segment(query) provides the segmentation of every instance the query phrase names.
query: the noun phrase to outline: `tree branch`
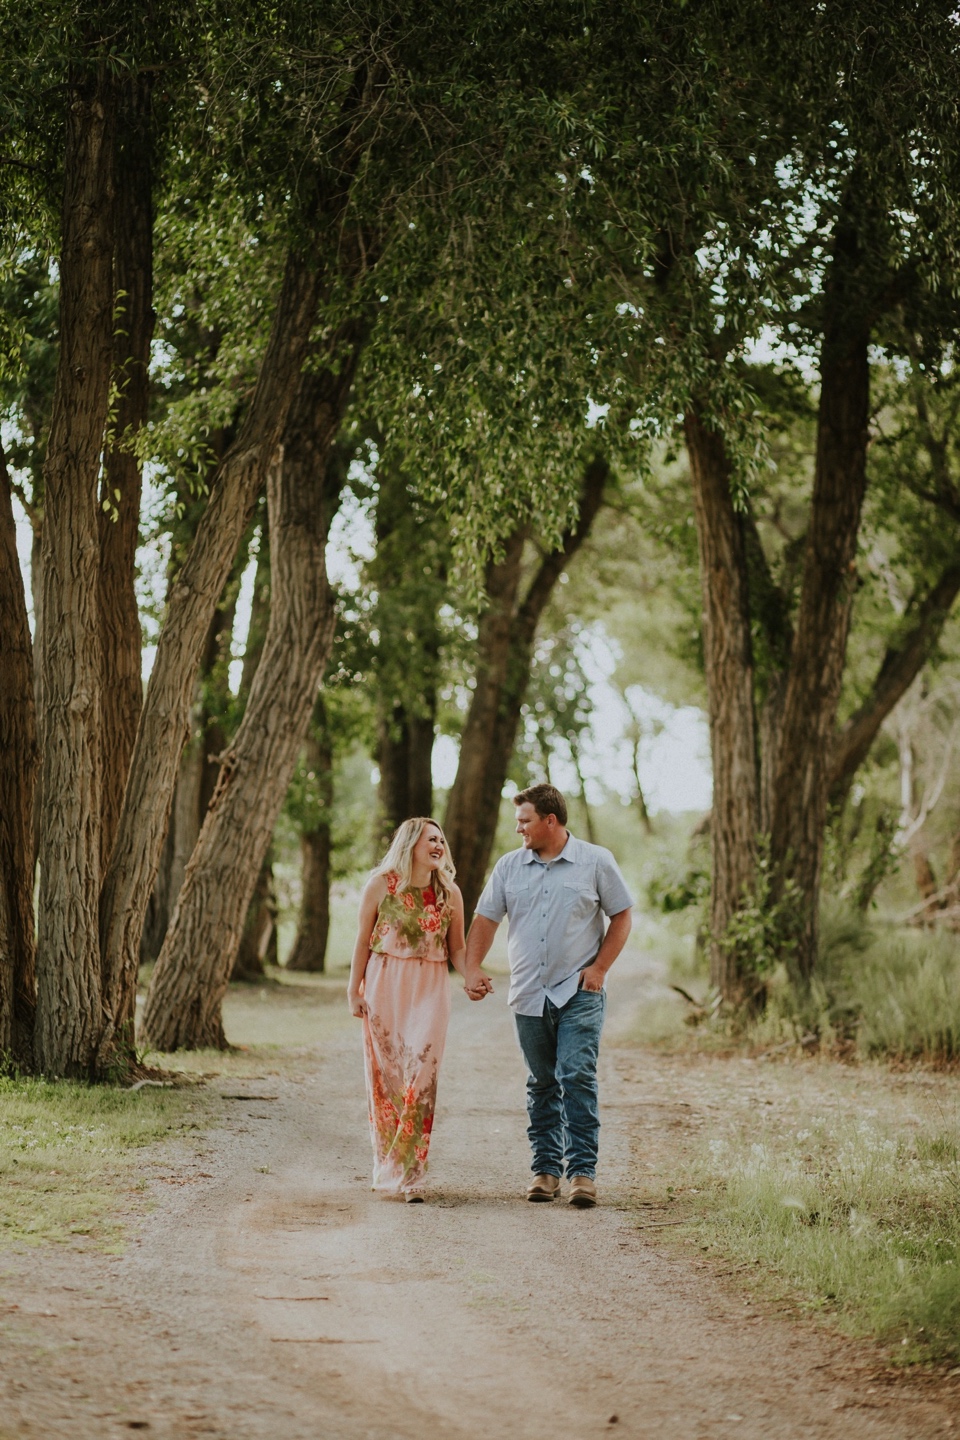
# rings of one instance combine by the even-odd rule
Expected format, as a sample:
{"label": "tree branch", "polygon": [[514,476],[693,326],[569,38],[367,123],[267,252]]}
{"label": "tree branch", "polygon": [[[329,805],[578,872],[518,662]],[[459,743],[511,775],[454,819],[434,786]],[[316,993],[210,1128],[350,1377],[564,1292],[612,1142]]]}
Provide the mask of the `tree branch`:
{"label": "tree branch", "polygon": [[897,637],[888,647],[878,671],[869,696],[838,732],[833,746],[830,780],[831,805],[837,806],[844,801],[857,770],[866,757],[883,721],[906,692],[929,658],[960,589],[960,559],[954,559],[946,566],[938,579],[922,599],[912,598]]}
{"label": "tree branch", "polygon": [[609,472],[609,462],[603,458],[596,458],[586,466],[576,524],[564,532],[561,546],[544,557],[519,608],[514,626],[514,634],[521,643],[531,643],[538,621],[559,576],[564,570],[587,536],[601,503]]}

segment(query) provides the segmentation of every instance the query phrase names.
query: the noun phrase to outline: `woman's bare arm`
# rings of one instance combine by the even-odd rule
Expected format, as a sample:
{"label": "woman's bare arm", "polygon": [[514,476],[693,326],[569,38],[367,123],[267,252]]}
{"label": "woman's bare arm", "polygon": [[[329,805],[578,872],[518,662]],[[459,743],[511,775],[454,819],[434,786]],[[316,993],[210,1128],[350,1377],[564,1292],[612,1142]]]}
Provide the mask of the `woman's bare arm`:
{"label": "woman's bare arm", "polygon": [[447,935],[448,956],[451,964],[461,976],[465,976],[465,966],[466,948],[463,899],[459,887],[452,885],[450,900],[452,916]]}
{"label": "woman's bare arm", "polygon": [[363,890],[359,908],[357,937],[352,958],[348,989],[348,1002],[352,1015],[361,1017],[367,1014],[367,1006],[362,993],[363,980],[370,953],[370,942],[380,904],[387,892],[386,879],[381,874],[370,878]]}

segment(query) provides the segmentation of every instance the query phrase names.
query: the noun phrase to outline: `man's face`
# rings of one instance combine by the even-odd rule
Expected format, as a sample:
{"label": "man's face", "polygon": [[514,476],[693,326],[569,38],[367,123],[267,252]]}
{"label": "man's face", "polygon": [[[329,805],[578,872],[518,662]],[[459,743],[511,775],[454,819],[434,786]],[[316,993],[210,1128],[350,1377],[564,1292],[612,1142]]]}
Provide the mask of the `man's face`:
{"label": "man's face", "polygon": [[516,808],[516,831],[522,836],[524,848],[536,851],[549,843],[555,837],[558,823],[556,817],[552,815],[544,817],[539,815],[531,802],[525,802]]}

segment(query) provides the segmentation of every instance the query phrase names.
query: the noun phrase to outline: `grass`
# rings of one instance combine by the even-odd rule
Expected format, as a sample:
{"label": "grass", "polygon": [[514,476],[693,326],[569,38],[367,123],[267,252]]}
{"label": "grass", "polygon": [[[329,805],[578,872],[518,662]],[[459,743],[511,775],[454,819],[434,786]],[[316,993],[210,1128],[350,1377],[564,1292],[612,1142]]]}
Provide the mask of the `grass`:
{"label": "grass", "polygon": [[73,1236],[89,1236],[102,1245],[116,1244],[119,1234],[116,1216],[122,1193],[143,1184],[139,1173],[146,1149],[198,1123],[200,1101],[195,1093],[147,1088],[133,1093],[108,1087],[30,1079],[0,1078],[0,1246],[69,1240]]}
{"label": "grass", "polygon": [[907,1134],[876,1119],[810,1117],[809,1127],[790,1131],[771,1125],[755,1131],[753,1138],[714,1139],[693,1168],[711,1205],[698,1230],[707,1243],[719,1244],[732,1259],[760,1264],[809,1307],[833,1311],[848,1331],[892,1343],[905,1360],[960,1360],[960,1124],[955,1114]]}
{"label": "grass", "polygon": [[0,1078],[0,1248],[87,1237],[103,1249],[122,1243],[121,1207],[142,1190],[156,1159],[156,1147],[205,1124],[212,1105],[201,1088],[191,1082],[218,1076],[248,1078],[299,1070],[304,1050],[321,1043],[334,1027],[355,1025],[343,1002],[345,972],[330,976],[288,976],[276,971],[265,986],[232,986],[223,1007],[227,1032],[236,1049],[225,1052],[214,1050],[145,1056],[146,1061],[183,1076],[184,1084],[168,1089],[146,1087],[138,1091],[36,1079]]}
{"label": "grass", "polygon": [[[875,1337],[900,1362],[960,1363],[960,1083],[955,1073],[960,1055],[960,939],[950,934],[881,928],[838,908],[824,914],[822,968],[810,994],[799,1001],[782,975],[775,980],[766,1014],[745,1032],[733,1033],[720,1024],[684,1025],[691,1009],[664,982],[673,981],[700,998],[708,985],[673,916],[665,917],[643,947],[663,961],[663,969],[639,1015],[631,1039],[657,1048],[701,1118],[687,1132],[667,1131],[659,1161],[663,1192],[656,1197],[685,1223],[663,1233],[734,1263],[778,1296],[830,1317],[851,1335]],[[793,1043],[813,1031],[821,1038],[820,1055],[805,1058]]]}

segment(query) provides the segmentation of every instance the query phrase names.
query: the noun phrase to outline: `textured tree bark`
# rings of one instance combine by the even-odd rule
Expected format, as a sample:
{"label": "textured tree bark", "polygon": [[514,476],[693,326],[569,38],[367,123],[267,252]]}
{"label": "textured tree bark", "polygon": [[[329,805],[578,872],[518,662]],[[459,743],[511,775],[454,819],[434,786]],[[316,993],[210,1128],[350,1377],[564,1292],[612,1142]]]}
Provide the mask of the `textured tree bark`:
{"label": "textured tree bark", "polygon": [[274,883],[272,850],[270,846],[259,871],[245,919],[235,960],[229,980],[252,983],[265,979],[267,963],[276,963],[276,922],[278,910]]}
{"label": "textured tree bark", "polygon": [[830,805],[836,808],[842,807],[858,769],[866,758],[883,722],[913,683],[932,653],[960,589],[960,566],[960,562],[948,564],[924,598],[910,603],[897,638],[887,649],[868,697],[837,733],[831,750],[829,781]]}
{"label": "textured tree bark", "polygon": [[39,758],[34,691],[32,646],[25,595],[16,544],[16,531],[9,476],[0,446],[0,1052],[10,1054],[23,1068],[30,1068],[35,1007],[35,937],[33,899],[34,861],[34,805]]}
{"label": "textured tree bark", "polygon": [[66,123],[60,288],[60,351],[45,472],[42,576],[43,594],[38,652],[42,668],[40,858],[35,1057],[41,1070],[56,1075],[89,1076],[94,1070],[102,1023],[97,911],[100,883],[100,645],[98,603],[98,486],[113,354],[113,179],[115,96],[105,61],[97,69],[71,78]]}
{"label": "textured tree bark", "polygon": [[104,457],[103,502],[99,517],[100,537],[99,605],[102,660],[101,697],[101,745],[110,762],[103,767],[101,794],[101,869],[106,870],[115,835],[142,702],[141,629],[134,585],[142,474],[131,444],[146,421],[149,398],[149,360],[154,321],[152,302],[152,207],[151,120],[153,73],[134,73],[122,79],[118,112],[115,278],[118,300],[113,366],[119,389],[115,422],[116,441]]}
{"label": "textured tree bark", "polygon": [[303,831],[300,836],[302,867],[301,878],[302,896],[297,934],[286,964],[288,970],[323,973],[329,935],[332,838],[330,819],[333,801],[333,750],[321,691],[316,704],[305,747],[306,765],[317,777],[320,806],[319,824]]}
{"label": "textured tree bark", "polygon": [[737,1006],[748,1000],[756,985],[736,951],[719,943],[755,880],[756,844],[760,828],[760,797],[745,518],[734,506],[729,462],[721,434],[709,428],[692,409],[684,419],[697,529],[703,608],[703,635],[713,773],[710,949],[711,979],[728,1003]]}
{"label": "textured tree bark", "polygon": [[819,882],[830,784],[830,762],[854,591],[856,546],[866,481],[869,405],[868,324],[858,272],[859,252],[856,237],[842,226],[838,231],[824,302],[826,319],[821,348],[821,382],[815,474],[796,633],[784,704],[771,833],[771,858],[782,883],[789,875],[798,887],[796,972],[802,979],[812,975],[817,955]]}
{"label": "textured tree bark", "polygon": [[481,893],[496,833],[501,797],[514,745],[530,669],[537,624],[558,579],[587,536],[601,503],[610,466],[599,458],[586,466],[577,523],[565,532],[560,548],[543,558],[523,598],[519,599],[526,530],[516,530],[507,540],[503,559],[488,566],[486,581],[488,605],[480,617],[475,688],[462,734],[457,774],[447,804],[445,831],[453,853],[468,924]]}
{"label": "textured tree bark", "polygon": [[174,915],[155,969],[144,1010],[143,1029],[151,1044],[161,1050],[227,1045],[220,1012],[252,893],[291,777],[332,642],[334,615],[325,562],[326,534],[334,499],[323,486],[327,463],[346,404],[362,340],[358,332],[343,345],[340,371],[303,374],[285,432],[282,464],[272,468],[268,485],[272,555],[271,613],[266,640],[241,726],[224,760],[217,789],[187,871]]}
{"label": "textured tree bark", "polygon": [[215,788],[219,769],[219,757],[228,743],[221,719],[229,702],[227,669],[235,606],[235,590],[246,557],[242,546],[223,600],[215,610],[208,629],[191,713],[189,735],[181,753],[163,850],[146,915],[141,942],[141,958],[155,960],[159,955],[185,872]]}
{"label": "textured tree bark", "polygon": [[485,580],[487,604],[479,619],[476,673],[472,699],[460,739],[460,755],[456,776],[448,798],[444,827],[457,869],[457,879],[463,895],[468,925],[483,887],[489,855],[495,835],[502,789],[516,734],[522,695],[516,703],[518,683],[512,645],[526,534],[520,529],[508,537],[502,558],[488,564]]}
{"label": "textured tree bark", "polygon": [[[247,914],[235,963],[230,979],[249,982],[264,978],[266,958],[270,954],[276,964],[276,923],[277,909],[271,847],[261,868]],[[264,511],[254,584],[250,621],[244,653],[241,680],[237,698],[241,713],[246,707],[254,677],[261,658],[269,621],[270,605],[270,561],[268,517]]]}
{"label": "textured tree bark", "polygon": [[101,1048],[104,1062],[116,1046],[132,1047],[137,974],[143,918],[157,871],[202,647],[214,608],[222,592],[246,522],[279,443],[296,389],[317,308],[321,276],[308,255],[294,249],[288,256],[281,292],[255,393],[239,434],[220,464],[192,548],[173,585],[138,728],[117,834],[101,897],[100,935],[107,1013]]}
{"label": "textured tree bark", "polygon": [[402,821],[414,816],[430,816],[433,799],[432,774],[432,755],[434,742],[436,697],[432,692],[422,696],[427,713],[413,714],[400,702],[380,719],[377,756],[380,775],[378,794],[381,845],[387,841]]}

